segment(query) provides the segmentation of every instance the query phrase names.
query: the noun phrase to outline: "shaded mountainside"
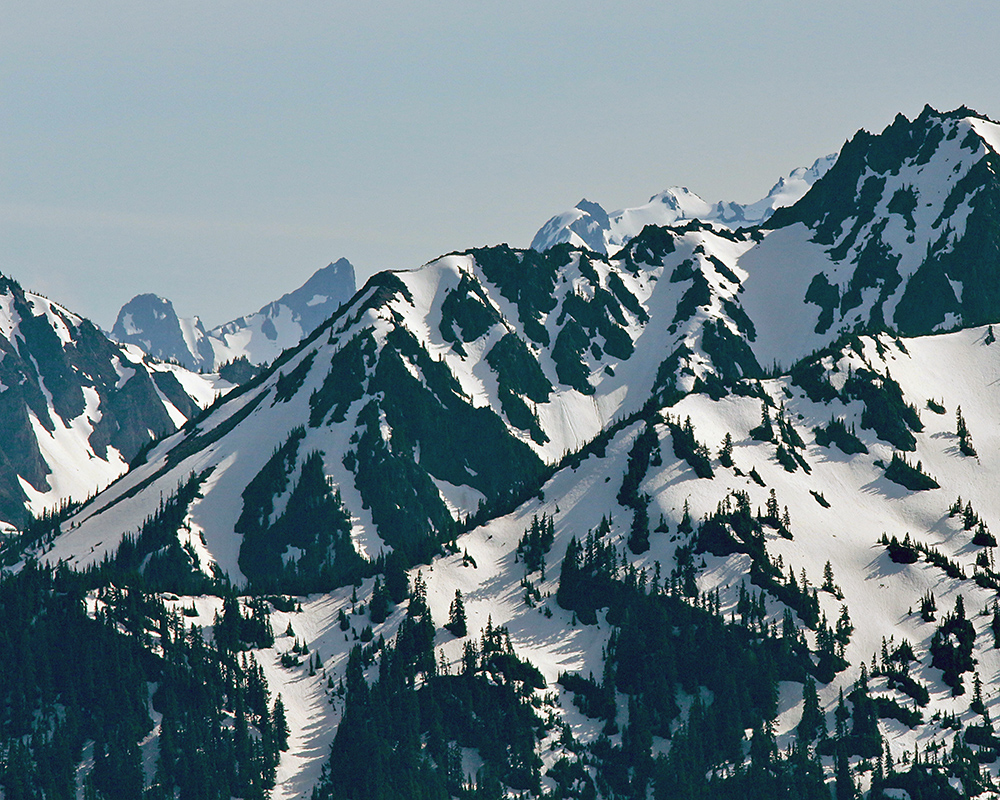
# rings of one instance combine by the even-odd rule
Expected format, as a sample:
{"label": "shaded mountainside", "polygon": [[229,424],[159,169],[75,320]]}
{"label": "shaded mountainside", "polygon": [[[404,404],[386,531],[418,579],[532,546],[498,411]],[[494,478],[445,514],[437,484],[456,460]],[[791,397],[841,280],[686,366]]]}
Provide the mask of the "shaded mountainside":
{"label": "shaded mountainside", "polygon": [[[1000,694],[1000,575],[996,563],[1000,462],[1000,349],[993,327],[1000,319],[978,282],[991,270],[998,126],[965,110],[941,115],[928,109],[912,123],[900,117],[881,135],[858,133],[810,192],[759,228],[731,229],[696,220],[671,227],[644,226],[613,257],[563,242],[542,252],[498,246],[448,254],[412,272],[383,273],[257,376],[137,455],[129,472],[79,509],[38,522],[5,551],[17,581],[44,595],[77,597],[120,649],[137,642],[154,657],[125,676],[137,685],[199,665],[231,676],[202,698],[215,726],[198,734],[168,695],[153,703],[162,725],[131,709],[126,732],[77,727],[58,759],[47,750],[52,704],[74,701],[45,684],[20,702],[36,729],[0,728],[0,782],[22,764],[68,763],[104,797],[112,757],[157,798],[180,789],[184,754],[216,753],[229,772],[205,797],[252,796],[338,798],[843,798],[1000,797]],[[934,284],[936,306],[919,293]]]}
{"label": "shaded mountainside", "polygon": [[93,324],[40,296],[25,291],[12,279],[0,278],[0,426],[0,519],[19,525],[25,523],[29,509],[39,512],[72,496],[81,499],[124,472],[129,461],[154,438],[173,432],[210,400],[217,387],[209,380],[163,364],[148,362],[144,354],[109,341]]}
{"label": "shaded mountainside", "polygon": [[[797,205],[779,210],[764,226],[775,230],[762,245],[762,250],[806,238],[810,241],[803,251],[821,250],[827,263],[819,265],[808,251],[803,253],[809,274],[801,276],[807,285],[802,299],[818,310],[808,321],[816,334],[846,330],[893,330],[908,336],[994,322],[1000,317],[998,296],[1000,185],[996,174],[1000,161],[1000,126],[964,108],[943,115],[927,107],[912,123],[901,115],[878,136],[862,131],[845,144],[836,163]],[[753,263],[772,257],[765,251]]]}
{"label": "shaded mountainside", "polygon": [[138,295],[123,306],[110,335],[118,342],[135,344],[157,358],[178,363],[192,370],[214,371],[235,360],[245,360],[254,365],[262,365],[272,360],[286,348],[293,346],[352,297],[356,290],[354,268],[347,259],[342,258],[313,274],[303,286],[266,305],[257,312],[207,330],[198,317],[183,320],[177,316],[170,301],[152,294]]}
{"label": "shaded mountainside", "polygon": [[[216,477],[191,512],[208,542],[209,557],[200,565],[211,575],[217,568],[240,584],[250,577],[242,567],[258,560],[247,553],[248,537],[234,551],[232,531],[247,533],[248,507],[263,503],[255,514],[257,528],[275,525],[307,460],[316,457],[352,521],[351,535],[361,554],[373,559],[383,548],[403,551],[409,564],[427,559],[469,516],[495,513],[522,498],[566,453],[575,451],[615,421],[702,388],[716,396],[761,371],[746,341],[754,339],[753,325],[739,309],[739,276],[723,263],[754,242],[748,236],[714,232],[694,223],[681,230],[647,229],[617,261],[562,246],[541,254],[500,246],[446,256],[416,272],[378,275],[346,306],[257,379],[221,401],[217,408],[147,454],[145,462],[82,512],[73,542],[52,552],[68,557],[79,541],[101,542],[83,561],[90,563],[114,549],[119,537],[104,534],[109,518],[124,529],[137,527],[151,511],[149,499],[180,484],[189,473],[217,467]],[[299,547],[288,541],[278,553],[294,560]]]}

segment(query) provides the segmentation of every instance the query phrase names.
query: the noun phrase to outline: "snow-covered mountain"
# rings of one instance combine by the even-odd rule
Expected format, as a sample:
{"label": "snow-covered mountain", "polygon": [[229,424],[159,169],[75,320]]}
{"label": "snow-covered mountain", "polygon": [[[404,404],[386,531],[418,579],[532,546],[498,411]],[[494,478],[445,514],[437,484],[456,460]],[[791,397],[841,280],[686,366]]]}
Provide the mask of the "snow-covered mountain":
{"label": "snow-covered mountain", "polygon": [[141,350],[109,341],[93,324],[44,297],[24,290],[12,279],[0,276],[0,461],[0,521],[22,525],[29,511],[38,514],[72,497],[79,501],[111,482],[127,469],[128,462],[153,439],[173,432],[212,401],[217,392],[229,387],[224,381],[149,360]]}
{"label": "snow-covered mountain", "polygon": [[647,225],[674,226],[695,220],[733,229],[758,225],[765,221],[779,208],[792,205],[805,195],[811,186],[831,168],[838,154],[832,154],[816,160],[810,168],[798,168],[778,181],[764,198],[749,204],[721,201],[709,203],[685,187],[671,187],[654,196],[644,205],[608,213],[597,203],[583,199],[574,208],[553,217],[544,224],[534,236],[530,248],[541,252],[559,243],[567,243],[605,254],[612,254],[635,236]]}
{"label": "snow-covered mountain", "polygon": [[[999,307],[991,302],[1000,208],[995,199],[1000,126],[965,109],[944,115],[927,109],[914,122],[899,118],[883,134],[858,133],[804,197],[760,226],[735,229],[695,220],[639,230],[613,257],[563,242],[542,252],[498,246],[447,255],[411,272],[382,273],[254,380],[219,399],[206,413],[148,449],[118,482],[28,542],[21,555],[87,572],[92,607],[114,620],[123,585],[157,591],[174,615],[133,632],[157,656],[185,624],[212,627],[223,646],[251,651],[268,685],[286,704],[289,739],[276,767],[274,797],[403,797],[421,791],[432,797],[830,797],[998,797],[1000,742],[991,719],[1000,711],[1000,573],[995,564],[1000,466]],[[272,734],[262,717],[255,735],[239,705],[231,703],[219,728],[264,741]],[[253,635],[263,615],[278,636]]]}
{"label": "snow-covered mountain", "polygon": [[266,305],[254,314],[247,315],[209,330],[205,329],[199,317],[179,319],[170,301],[152,294],[142,294],[125,303],[110,334],[116,341],[134,344],[159,359],[178,363],[192,370],[212,370],[236,359],[244,358],[254,365],[266,364],[287,347],[293,346],[356,292],[354,268],[347,259],[342,258],[316,272],[303,286]]}

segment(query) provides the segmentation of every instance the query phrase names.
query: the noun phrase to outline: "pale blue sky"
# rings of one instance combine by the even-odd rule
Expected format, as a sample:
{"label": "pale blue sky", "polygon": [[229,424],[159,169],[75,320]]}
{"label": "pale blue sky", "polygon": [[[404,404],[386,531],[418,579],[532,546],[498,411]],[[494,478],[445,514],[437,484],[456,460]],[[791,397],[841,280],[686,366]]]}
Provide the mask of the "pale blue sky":
{"label": "pale blue sky", "polygon": [[685,185],[706,199],[756,200],[781,175],[838,148],[859,127],[880,131],[899,110],[912,117],[927,103],[943,109],[965,104],[1000,118],[1000,72],[995,64],[1000,15],[994,2],[804,2],[600,3],[592,2],[418,3],[100,2],[0,2],[0,270],[109,328],[120,305],[145,290],[169,297],[182,315],[200,314],[209,326],[257,309],[341,255],[352,260],[362,279],[383,268],[412,268],[446,251],[502,242],[525,247],[542,222],[586,196],[610,209],[639,204],[669,185]]}

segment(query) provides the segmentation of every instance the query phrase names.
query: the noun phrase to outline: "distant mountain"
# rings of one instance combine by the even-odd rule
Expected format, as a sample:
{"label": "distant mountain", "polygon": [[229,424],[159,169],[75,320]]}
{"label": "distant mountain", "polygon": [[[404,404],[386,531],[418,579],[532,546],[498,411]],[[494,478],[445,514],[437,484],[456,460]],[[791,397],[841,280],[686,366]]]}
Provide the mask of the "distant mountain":
{"label": "distant mountain", "polygon": [[111,331],[111,337],[116,341],[135,345],[153,357],[163,361],[172,361],[194,370],[214,366],[214,348],[199,318],[182,319],[178,317],[171,302],[167,299],[149,293],[136,296],[123,306]]}
{"label": "distant mountain", "polygon": [[710,204],[685,187],[672,187],[652,197],[645,205],[608,214],[598,203],[583,199],[572,209],[552,218],[537,232],[530,246],[532,250],[543,251],[559,243],[568,243],[610,255],[639,233],[645,225],[671,226],[697,220],[733,229],[757,225],[768,219],[777,208],[791,205],[800,199],[837,159],[837,153],[819,159],[809,168],[798,168],[775,184],[765,198],[749,204],[721,201]]}
{"label": "distant mountain", "polygon": [[[118,654],[123,637],[150,657],[136,659],[133,723],[109,734],[77,734],[77,749],[49,747],[48,731],[96,680],[58,696],[12,694],[26,724],[0,729],[0,748],[40,773],[52,763],[108,788],[121,773],[154,796],[195,795],[212,774],[222,783],[210,796],[300,797],[641,798],[999,797],[1000,570],[997,565],[1000,464],[1000,302],[999,125],[965,108],[898,119],[879,135],[859,132],[802,198],[756,225],[731,227],[694,218],[643,227],[611,255],[567,242],[539,251],[496,246],[451,253],[412,271],[380,273],[297,344],[179,430],[140,451],[127,474],[87,503],[0,545],[15,577],[0,581],[0,600],[41,625],[53,614],[30,613],[27,590],[50,585],[51,610],[91,609]],[[183,676],[218,661],[233,702]],[[183,703],[215,697],[204,731]],[[0,636],[0,675],[21,664]],[[25,653],[62,643],[23,635]],[[206,766],[206,741],[221,766]]]}
{"label": "distant mountain", "polygon": [[217,391],[230,385],[198,376],[170,365],[153,363],[138,349],[110,341],[95,325],[40,295],[23,290],[16,281],[0,275],[0,515],[0,520],[22,526],[30,512],[39,513],[71,497],[80,500],[106,485],[126,470],[129,461],[154,438],[172,433],[212,401]]}
{"label": "distant mountain", "polygon": [[183,320],[177,316],[170,301],[151,294],[139,295],[124,305],[110,334],[116,341],[134,344],[159,359],[178,363],[192,370],[216,370],[226,362],[245,357],[251,364],[260,365],[272,360],[284,349],[294,345],[356,292],[354,269],[348,260],[342,258],[315,273],[304,285],[265,306],[258,311],[207,331],[198,317]]}

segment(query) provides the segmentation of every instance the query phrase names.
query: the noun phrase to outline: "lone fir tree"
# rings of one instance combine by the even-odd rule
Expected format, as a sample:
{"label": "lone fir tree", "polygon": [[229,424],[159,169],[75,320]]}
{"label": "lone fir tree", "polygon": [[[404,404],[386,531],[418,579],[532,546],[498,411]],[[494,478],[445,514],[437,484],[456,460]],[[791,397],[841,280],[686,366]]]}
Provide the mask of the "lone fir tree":
{"label": "lone fir tree", "polygon": [[449,612],[449,621],[444,627],[459,639],[467,635],[467,623],[466,614],[462,597],[461,591],[456,589],[454,598],[451,604]]}

